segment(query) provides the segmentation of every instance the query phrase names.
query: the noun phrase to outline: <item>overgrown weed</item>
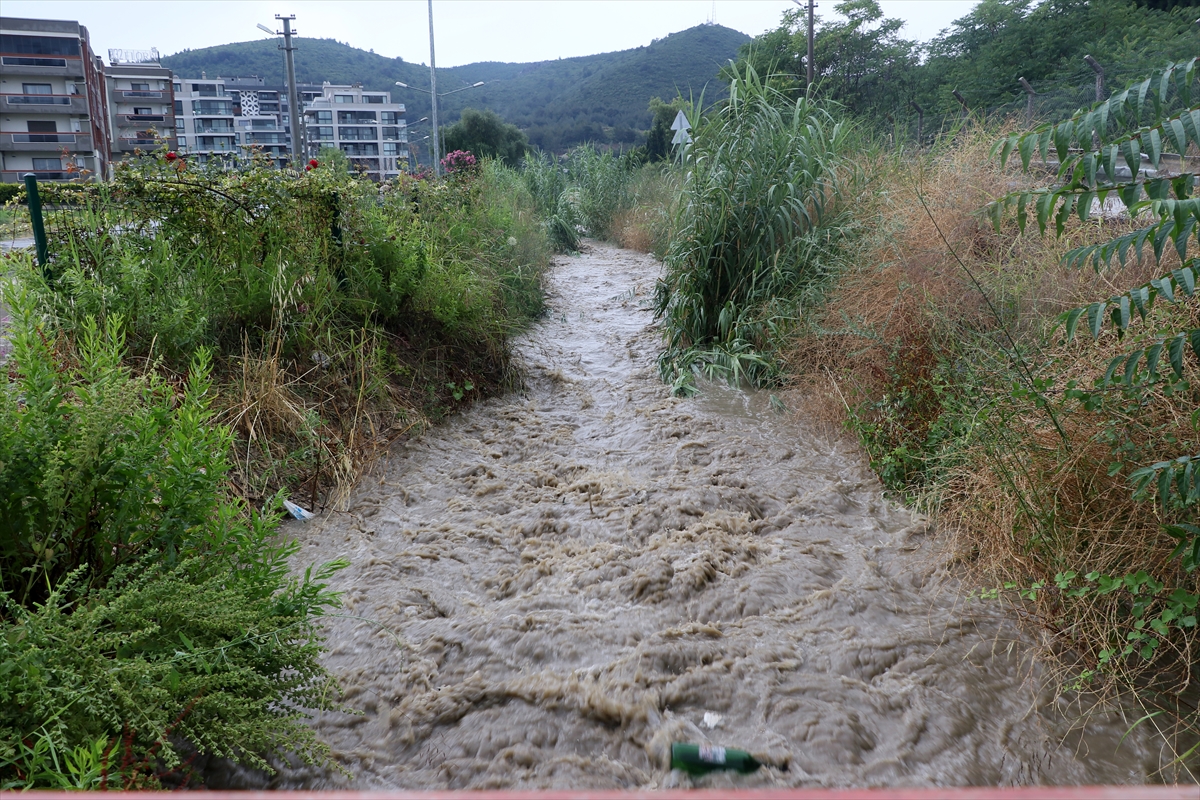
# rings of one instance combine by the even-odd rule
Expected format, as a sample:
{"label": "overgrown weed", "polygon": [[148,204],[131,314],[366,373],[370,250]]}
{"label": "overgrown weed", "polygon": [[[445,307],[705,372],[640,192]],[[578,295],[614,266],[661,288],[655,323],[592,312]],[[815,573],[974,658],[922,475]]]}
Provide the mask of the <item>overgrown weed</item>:
{"label": "overgrown weed", "polygon": [[[1179,384],[1106,389],[1104,402],[1089,408],[1074,400],[1068,387],[1102,386],[1109,361],[1138,346],[1149,347],[1158,331],[1200,327],[1200,299],[1155,306],[1144,322],[1133,320],[1125,336],[1105,332],[1096,343],[1064,340],[1057,317],[1065,311],[1127,290],[1181,265],[1169,247],[1160,264],[1150,258],[1100,272],[1063,265],[1065,253],[1079,246],[1104,242],[1144,224],[1124,218],[1071,219],[1060,238],[1043,238],[1008,221],[997,232],[978,211],[996,196],[1049,179],[1004,168],[989,155],[992,144],[1011,129],[979,126],[961,131],[926,157],[901,156],[863,166],[874,176],[870,231],[819,312],[808,316],[786,355],[793,391],[790,401],[817,419],[847,426],[862,442],[885,485],[935,517],[954,538],[956,550],[982,586],[1006,587],[1027,617],[1037,623],[1061,687],[1093,689],[1159,710],[1172,709],[1176,723],[1159,720],[1177,752],[1186,753],[1195,743],[1196,628],[1174,625],[1152,636],[1163,645],[1140,659],[1136,651],[1149,645],[1138,619],[1194,619],[1186,606],[1200,585],[1163,526],[1189,519],[1187,508],[1162,505],[1132,491],[1132,471],[1174,455],[1200,452],[1200,394],[1200,370],[1189,360]],[[1133,655],[1119,657],[1128,632],[1137,633]],[[1103,584],[1109,576],[1140,576],[1129,583]]]}

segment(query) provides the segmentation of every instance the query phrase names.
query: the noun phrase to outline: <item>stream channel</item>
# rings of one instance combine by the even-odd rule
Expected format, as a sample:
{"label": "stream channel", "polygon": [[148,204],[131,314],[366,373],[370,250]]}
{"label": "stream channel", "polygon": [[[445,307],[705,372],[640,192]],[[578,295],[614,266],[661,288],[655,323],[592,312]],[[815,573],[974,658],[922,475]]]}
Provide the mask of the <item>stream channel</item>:
{"label": "stream channel", "polygon": [[[584,255],[560,258],[549,275],[549,314],[516,344],[524,389],[482,402],[396,451],[362,482],[348,509],[287,530],[301,540],[303,564],[346,555],[353,564],[335,577],[346,607],[328,622],[328,665],[346,689],[346,704],[362,714],[325,713],[313,723],[352,777],[302,769],[283,771],[273,785],[315,788],[568,788],[1133,783],[1147,782],[1167,759],[1150,729],[1115,715],[1092,715],[1086,725],[1039,675],[1028,641],[1000,605],[970,600],[950,557],[928,524],[886,498],[854,446],[823,438],[762,394],[708,384],[697,398],[673,398],[656,373],[660,339],[647,306],[660,266],[650,257],[590,242]],[[768,765],[751,775],[715,774],[693,780],[665,768],[672,740],[748,748]]]}

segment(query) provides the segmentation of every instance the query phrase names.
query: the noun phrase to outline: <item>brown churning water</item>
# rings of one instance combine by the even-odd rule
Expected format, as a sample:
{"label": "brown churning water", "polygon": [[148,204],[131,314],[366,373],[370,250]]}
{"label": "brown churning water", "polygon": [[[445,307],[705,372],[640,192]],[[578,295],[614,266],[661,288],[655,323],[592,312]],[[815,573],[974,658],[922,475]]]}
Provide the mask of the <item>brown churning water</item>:
{"label": "brown churning water", "polygon": [[335,578],[346,599],[345,616],[328,621],[328,661],[360,715],[326,714],[315,724],[354,778],[297,771],[283,774],[278,785],[332,788],[539,788],[661,787],[691,780],[665,768],[673,740],[746,749],[767,766],[750,775],[715,774],[694,779],[701,786],[1140,783],[1161,766],[1160,748],[1148,732],[1116,717],[1092,717],[1083,733],[1039,679],[1021,634],[997,606],[968,600],[928,526],[882,496],[880,485],[850,446],[824,440],[760,395],[712,385],[697,399],[672,398],[655,373],[660,338],[644,305],[659,268],[651,258],[593,243],[585,255],[561,259],[551,275],[549,316],[518,344],[526,390],[487,401],[402,449],[364,482],[349,511],[288,529],[302,539],[304,563],[346,555],[354,564]]}

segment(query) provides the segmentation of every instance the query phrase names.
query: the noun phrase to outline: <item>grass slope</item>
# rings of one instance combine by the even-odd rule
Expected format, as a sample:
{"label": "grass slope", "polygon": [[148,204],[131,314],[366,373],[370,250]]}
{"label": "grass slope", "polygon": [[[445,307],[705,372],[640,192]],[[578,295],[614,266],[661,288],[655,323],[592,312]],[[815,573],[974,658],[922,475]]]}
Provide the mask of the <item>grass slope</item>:
{"label": "grass slope", "polygon": [[[488,86],[443,99],[438,107],[443,124],[454,123],[465,106],[492,110],[528,132],[532,142],[546,149],[560,150],[583,140],[633,142],[636,131],[648,128],[651,121],[647,106],[651,97],[705,92],[712,99],[722,91],[714,80],[719,69],[749,37],[737,31],[717,25],[701,25],[668,36],[649,45],[628,50],[567,59],[522,64],[486,62],[439,69],[439,88],[446,90],[484,80]],[[300,38],[297,45],[296,69],[298,82],[361,83],[370,90],[394,90],[396,81],[427,87],[428,67],[395,58],[388,58],[328,39]],[[258,75],[273,83],[283,83],[283,61],[274,41],[259,40],[180,52],[162,59],[163,64],[185,78]],[[429,115],[429,98],[421,92],[397,90],[395,97],[406,104],[409,120]]]}

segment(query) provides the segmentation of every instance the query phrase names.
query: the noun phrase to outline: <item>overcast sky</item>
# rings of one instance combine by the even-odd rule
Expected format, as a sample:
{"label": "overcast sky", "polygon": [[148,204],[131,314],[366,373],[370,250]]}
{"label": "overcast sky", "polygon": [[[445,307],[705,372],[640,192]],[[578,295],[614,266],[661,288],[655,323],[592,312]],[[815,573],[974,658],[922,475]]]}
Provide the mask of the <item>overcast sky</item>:
{"label": "overcast sky", "polygon": [[[301,36],[333,39],[389,57],[400,57],[411,62],[429,62],[427,3],[421,0],[97,0],[2,0],[3,16],[78,20],[89,29],[94,49],[106,59],[109,48],[140,49],[155,47],[163,54],[264,37],[255,24],[275,25],[274,14],[295,14],[295,28]],[[711,20],[753,36],[777,26],[783,12],[796,6],[788,0],[434,0],[437,65],[446,67],[481,61],[529,62],[627,49],[649,44],[652,40]],[[925,41],[971,10],[976,0],[882,0],[885,15],[907,20],[903,36]],[[819,2],[818,13],[833,14],[834,0]]]}

